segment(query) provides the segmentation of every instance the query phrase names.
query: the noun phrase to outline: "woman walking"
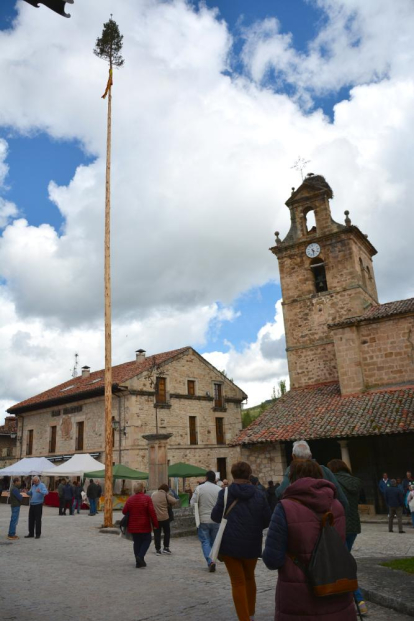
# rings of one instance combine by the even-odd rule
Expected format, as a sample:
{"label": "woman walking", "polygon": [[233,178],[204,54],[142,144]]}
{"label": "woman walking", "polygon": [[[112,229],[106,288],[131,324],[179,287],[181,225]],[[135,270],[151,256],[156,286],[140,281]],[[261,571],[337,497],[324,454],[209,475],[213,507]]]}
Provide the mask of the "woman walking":
{"label": "woman walking", "polygon": [[124,515],[128,514],[128,524],[127,528],[128,532],[132,534],[134,544],[133,545],[137,568],[147,567],[144,559],[151,542],[151,526],[155,529],[159,527],[157,518],[151,498],[145,495],[145,486],[143,482],[139,482],[134,484],[133,490],[134,494],[129,497],[122,510]]}
{"label": "woman walking", "polygon": [[[231,473],[233,477],[233,482],[228,488],[228,495],[226,509],[227,526],[224,531],[220,549],[220,555],[226,566],[231,582],[233,599],[239,621],[249,621],[254,619],[256,599],[255,569],[258,557],[262,554],[262,532],[269,524],[271,512],[265,495],[254,485],[249,481],[252,471],[250,465],[245,462],[238,462],[232,466]],[[217,502],[211,513],[213,521],[219,523],[223,518],[225,489],[221,489]]]}
{"label": "woman walking", "polygon": [[157,556],[161,556],[161,530],[164,534],[163,549],[163,553],[170,555],[171,553],[169,546],[170,540],[170,524],[169,507],[176,505],[179,501],[174,498],[169,492],[169,488],[167,484],[162,484],[157,491],[152,494],[152,499],[158,522],[159,527],[154,529],[154,540]]}
{"label": "woman walking", "polygon": [[410,484],[409,487],[409,491],[407,497],[407,504],[409,509],[411,513],[412,526],[414,529],[414,485]]}
{"label": "woman walking", "polygon": [[329,511],[334,515],[334,526],[345,542],[345,516],[343,507],[336,497],[336,489],[332,482],[323,479],[322,471],[318,464],[311,460],[293,460],[289,472],[290,485],[286,488],[281,501],[276,507],[272,517],[263,554],[263,560],[268,568],[273,570],[278,569],[278,578],[276,590],[276,604],[275,621],[318,621],[321,617],[325,621],[356,621],[356,612],[352,593],[327,597],[318,597],[313,594],[303,570],[291,558],[297,558],[302,565],[308,565],[320,533],[321,525],[320,516]]}
{"label": "woman walking", "polygon": [[[359,497],[362,483],[359,478],[352,476],[350,469],[345,462],[339,459],[333,459],[326,465],[334,474],[348,500],[349,506],[346,515],[346,546],[350,552],[358,534],[361,533],[361,527],[360,518],[358,510]],[[354,594],[356,602],[357,602],[362,615],[368,614],[367,607],[360,589],[357,589]]]}

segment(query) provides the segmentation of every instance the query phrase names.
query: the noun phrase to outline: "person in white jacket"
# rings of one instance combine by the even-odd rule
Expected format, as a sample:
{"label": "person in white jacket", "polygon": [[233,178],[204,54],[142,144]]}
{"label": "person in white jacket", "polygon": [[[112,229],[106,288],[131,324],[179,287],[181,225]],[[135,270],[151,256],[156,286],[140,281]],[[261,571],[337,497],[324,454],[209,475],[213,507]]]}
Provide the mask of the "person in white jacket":
{"label": "person in white jacket", "polygon": [[412,525],[413,529],[414,527],[414,485],[410,485],[409,488],[409,492],[407,498],[407,504],[411,513]]}
{"label": "person in white jacket", "polygon": [[216,477],[215,472],[209,470],[206,474],[206,481],[197,487],[190,501],[191,505],[196,505],[198,509],[199,520],[198,531],[198,537],[201,543],[202,550],[210,572],[214,572],[216,568],[216,564],[212,562],[210,556],[211,550],[219,528],[219,524],[214,523],[211,517],[212,510],[216,504],[218,495],[220,491],[220,487],[215,483]]}

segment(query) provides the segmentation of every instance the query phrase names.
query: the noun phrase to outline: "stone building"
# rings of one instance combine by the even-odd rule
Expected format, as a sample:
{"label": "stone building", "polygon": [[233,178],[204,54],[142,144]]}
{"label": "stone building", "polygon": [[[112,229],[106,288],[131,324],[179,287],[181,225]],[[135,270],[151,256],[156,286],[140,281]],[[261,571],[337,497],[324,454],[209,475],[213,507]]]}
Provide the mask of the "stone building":
{"label": "stone building", "polygon": [[[141,436],[154,433],[172,433],[168,448],[169,463],[184,462],[220,472],[224,479],[228,474],[232,461],[238,458],[239,447],[229,447],[229,441],[241,430],[241,404],[247,397],[245,393],[189,346],[179,349],[147,357],[142,349],[136,352],[136,360],[113,367],[112,404],[113,434],[113,461],[142,471],[148,471],[147,443]],[[13,406],[8,411],[18,418],[17,446],[19,458],[27,456],[43,456],[57,463],[67,459],[77,452],[88,452],[104,463],[104,370],[92,372],[89,367],[83,367],[81,375]]]}
{"label": "stone building", "polygon": [[[347,210],[344,225],[332,220],[329,201],[334,197],[331,188],[322,176],[308,175],[299,188],[293,192],[286,204],[290,210],[291,227],[283,242],[276,232],[276,244],[271,250],[279,261],[289,374],[291,390],[237,436],[233,444],[242,446],[242,455],[253,464],[254,469],[263,479],[280,478],[291,456],[291,445],[294,440],[305,439],[309,441],[315,458],[323,465],[333,458],[341,458],[351,465],[354,473],[362,479],[368,503],[380,506],[377,483],[385,470],[392,476],[404,476],[407,469],[414,469],[414,299],[379,305],[372,259],[377,252],[364,233],[352,224]],[[315,225],[309,225],[312,211]]]}
{"label": "stone building", "polygon": [[3,425],[0,426],[0,469],[9,466],[15,461],[17,432],[17,422],[15,416],[7,416]]}

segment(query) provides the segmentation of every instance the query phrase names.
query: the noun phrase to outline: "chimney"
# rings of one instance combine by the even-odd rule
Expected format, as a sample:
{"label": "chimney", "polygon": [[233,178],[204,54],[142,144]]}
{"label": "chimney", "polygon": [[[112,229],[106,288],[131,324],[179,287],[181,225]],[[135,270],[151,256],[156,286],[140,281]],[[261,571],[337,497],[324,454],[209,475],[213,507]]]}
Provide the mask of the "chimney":
{"label": "chimney", "polygon": [[138,349],[137,351],[136,349],[136,361],[139,362],[143,361],[145,359],[146,355],[146,351],[142,349]]}
{"label": "chimney", "polygon": [[90,368],[89,366],[85,366],[83,367],[82,368],[82,378],[89,378],[90,376]]}

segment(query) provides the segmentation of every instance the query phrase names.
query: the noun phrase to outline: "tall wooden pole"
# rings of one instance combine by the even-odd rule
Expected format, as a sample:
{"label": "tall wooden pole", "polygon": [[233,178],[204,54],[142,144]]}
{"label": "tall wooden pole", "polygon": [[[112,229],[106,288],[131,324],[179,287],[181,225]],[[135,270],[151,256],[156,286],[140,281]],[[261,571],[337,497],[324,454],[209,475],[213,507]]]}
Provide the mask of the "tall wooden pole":
{"label": "tall wooden pole", "polygon": [[[110,86],[108,94],[107,131],[106,176],[105,219],[105,259],[104,263],[105,331],[105,486],[104,509],[104,527],[112,527],[113,482],[112,477],[113,442],[112,431],[112,372],[111,349],[111,284],[110,261],[110,184],[111,162],[111,103],[112,95]],[[110,69],[110,75],[112,81],[112,63]]]}

